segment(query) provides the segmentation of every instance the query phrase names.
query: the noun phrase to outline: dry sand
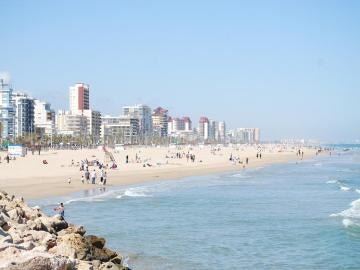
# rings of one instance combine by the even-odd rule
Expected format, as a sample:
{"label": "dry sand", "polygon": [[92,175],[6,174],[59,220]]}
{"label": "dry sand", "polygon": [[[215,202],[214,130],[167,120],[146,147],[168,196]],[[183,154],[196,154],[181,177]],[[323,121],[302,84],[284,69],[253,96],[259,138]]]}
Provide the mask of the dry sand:
{"label": "dry sand", "polygon": [[[289,147],[285,149],[281,146],[267,145],[262,147],[262,159],[257,159],[256,154],[259,150],[257,146],[221,147],[220,151],[213,152],[210,146],[202,147],[197,146],[192,148],[186,146],[180,149],[164,147],[141,147],[127,148],[115,153],[114,150],[109,149],[114,155],[118,168],[114,170],[108,170],[108,186],[133,184],[164,179],[170,180],[195,175],[203,175],[223,172],[244,170],[243,164],[230,162],[229,158],[231,154],[235,157],[239,157],[243,162],[247,156],[250,164],[245,168],[262,166],[275,163],[284,163],[300,159],[296,156],[297,147]],[[76,164],[85,159],[92,160],[97,159],[101,162],[105,162],[105,153],[101,149],[83,150],[51,150],[34,155],[30,153],[25,157],[19,158],[7,164],[4,159],[6,152],[0,152],[1,159],[0,170],[0,188],[10,193],[29,199],[40,198],[63,195],[87,189],[93,189],[94,185],[81,183],[81,172]],[[171,158],[178,152],[189,152],[196,155],[196,162],[187,162],[186,157],[181,159]],[[302,149],[305,153],[304,158],[310,158],[315,156],[315,150],[309,149]],[[142,163],[135,163],[135,157],[137,153],[142,159]],[[129,164],[125,164],[126,155],[129,155]],[[42,160],[47,160],[49,164],[43,165]],[[70,185],[67,181],[69,177],[73,178]],[[147,163],[153,166],[142,167]],[[75,162],[75,166],[71,166],[72,160]],[[99,181],[99,170],[97,170],[98,179]],[[92,170],[93,166],[88,168]]]}

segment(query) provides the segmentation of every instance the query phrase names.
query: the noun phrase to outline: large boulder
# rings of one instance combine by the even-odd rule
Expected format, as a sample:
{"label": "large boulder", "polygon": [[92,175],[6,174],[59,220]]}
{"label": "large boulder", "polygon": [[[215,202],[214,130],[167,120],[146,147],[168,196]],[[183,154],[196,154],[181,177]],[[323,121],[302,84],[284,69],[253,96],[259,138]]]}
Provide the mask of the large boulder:
{"label": "large boulder", "polygon": [[74,262],[65,257],[61,256],[57,256],[51,255],[51,256],[45,253],[40,254],[34,253],[36,254],[28,253],[22,253],[14,258],[12,261],[0,268],[2,270],[25,270],[23,269],[30,270],[70,270],[74,268]]}
{"label": "large boulder", "polygon": [[85,236],[86,241],[92,246],[97,248],[102,249],[105,245],[106,240],[104,238],[95,236],[93,235],[87,235],[89,236]]}
{"label": "large boulder", "polygon": [[89,254],[90,254],[90,248],[88,244],[86,242],[83,236],[74,233],[72,234],[60,236],[57,239],[56,244],[57,245],[50,249],[49,248],[49,252],[59,255],[66,256],[75,259],[83,260],[87,259]]}

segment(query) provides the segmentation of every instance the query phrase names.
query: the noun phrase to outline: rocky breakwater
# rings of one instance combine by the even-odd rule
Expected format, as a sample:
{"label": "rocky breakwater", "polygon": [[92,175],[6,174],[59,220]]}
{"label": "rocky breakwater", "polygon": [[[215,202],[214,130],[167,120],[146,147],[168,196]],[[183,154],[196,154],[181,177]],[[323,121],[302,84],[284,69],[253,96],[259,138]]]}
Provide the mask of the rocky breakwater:
{"label": "rocky breakwater", "polygon": [[74,269],[83,270],[130,270],[127,267],[122,265],[123,259],[118,253],[105,247],[105,239],[97,236],[87,235],[84,228],[69,224],[58,215],[50,217],[45,214],[38,208],[32,208],[26,205],[24,201],[13,196],[9,196],[6,192],[0,191],[0,269],[15,270],[70,270]]}

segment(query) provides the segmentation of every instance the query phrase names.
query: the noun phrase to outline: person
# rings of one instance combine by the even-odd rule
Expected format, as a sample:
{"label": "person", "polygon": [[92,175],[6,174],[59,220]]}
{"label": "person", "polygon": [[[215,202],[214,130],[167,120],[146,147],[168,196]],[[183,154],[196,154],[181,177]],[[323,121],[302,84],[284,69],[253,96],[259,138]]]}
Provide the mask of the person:
{"label": "person", "polygon": [[262,154],[260,152],[259,156],[260,160],[262,158]]}
{"label": "person", "polygon": [[61,217],[61,219],[64,219],[64,214],[65,210],[64,205],[63,203],[60,203],[60,206],[55,208],[54,207],[54,211],[57,211]]}
{"label": "person", "polygon": [[84,174],[83,176],[82,174],[81,179],[82,184],[84,184],[85,180],[84,182]]}
{"label": "person", "polygon": [[104,170],[101,170],[100,177],[100,184],[103,184],[104,178]]}
{"label": "person", "polygon": [[91,174],[91,178],[92,184],[95,184],[96,182],[96,173],[95,168]]}
{"label": "person", "polygon": [[129,160],[129,156],[127,154],[126,156],[126,164],[128,164]]}
{"label": "person", "polygon": [[88,170],[86,168],[85,174],[85,178],[88,184],[90,183],[90,174]]}
{"label": "person", "polygon": [[107,177],[107,173],[108,172],[104,171],[103,180],[103,185],[106,185]]}
{"label": "person", "polygon": [[246,165],[248,165],[249,159],[247,156],[246,161]]}
{"label": "person", "polygon": [[7,164],[8,163],[9,163],[10,158],[8,154],[6,157]]}
{"label": "person", "polygon": [[68,180],[68,184],[71,184],[71,177],[69,177]]}

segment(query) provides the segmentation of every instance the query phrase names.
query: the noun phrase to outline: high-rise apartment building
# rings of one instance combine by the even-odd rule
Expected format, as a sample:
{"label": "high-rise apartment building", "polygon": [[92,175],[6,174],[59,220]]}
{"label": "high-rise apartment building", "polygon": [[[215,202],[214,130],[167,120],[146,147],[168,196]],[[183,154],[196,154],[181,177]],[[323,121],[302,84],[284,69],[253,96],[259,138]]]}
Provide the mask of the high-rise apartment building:
{"label": "high-rise apartment building", "polygon": [[162,137],[166,137],[168,134],[168,110],[165,109],[161,107],[157,107],[153,112],[152,116],[152,120],[153,132],[155,136]]}
{"label": "high-rise apartment building", "polygon": [[153,126],[152,123],[152,111],[150,107],[146,105],[140,104],[132,106],[124,106],[123,109],[123,115],[129,117],[133,118],[137,118],[139,121],[139,135],[142,136],[148,136],[152,135]]}
{"label": "high-rise apartment building", "polygon": [[76,84],[70,87],[69,90],[70,107],[70,111],[75,111],[73,112],[80,111],[89,110],[90,108],[89,84],[80,83],[76,83]]}
{"label": "high-rise apartment building", "polygon": [[207,140],[209,139],[211,134],[210,127],[210,122],[208,118],[206,117],[201,117],[199,121],[198,131],[199,139],[202,140]]}
{"label": "high-rise apartment building", "polygon": [[139,137],[139,119],[128,116],[103,116],[102,119],[101,130],[102,142],[108,144],[134,144],[138,143]]}
{"label": "high-rise apartment building", "polygon": [[34,133],[35,129],[34,128],[34,99],[23,93],[15,93],[13,96],[13,100],[15,107],[15,122],[14,129],[15,137],[19,137]]}
{"label": "high-rise apartment building", "polygon": [[0,74],[0,133],[0,138],[5,139],[10,139],[14,138],[14,128],[15,114],[15,110],[12,98],[12,93],[13,91],[11,87],[9,77],[5,74]]}
{"label": "high-rise apartment building", "polygon": [[87,131],[88,125],[88,120],[86,116],[79,114],[72,114],[71,112],[67,111],[59,110],[56,116],[56,123],[57,133],[61,135],[82,136],[84,136],[88,135],[88,129]]}
{"label": "high-rise apartment building", "polygon": [[237,128],[237,129],[230,131],[229,133],[231,141],[231,142],[236,143],[255,144],[259,143],[260,141],[260,129],[258,128]]}
{"label": "high-rise apartment building", "polygon": [[38,129],[42,129],[44,134],[48,136],[51,136],[55,134],[55,111],[51,109],[51,107],[50,103],[45,102],[38,100],[34,99],[34,120],[35,128]]}

